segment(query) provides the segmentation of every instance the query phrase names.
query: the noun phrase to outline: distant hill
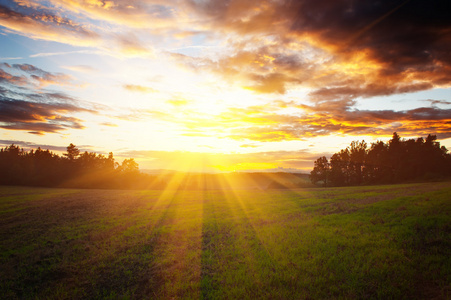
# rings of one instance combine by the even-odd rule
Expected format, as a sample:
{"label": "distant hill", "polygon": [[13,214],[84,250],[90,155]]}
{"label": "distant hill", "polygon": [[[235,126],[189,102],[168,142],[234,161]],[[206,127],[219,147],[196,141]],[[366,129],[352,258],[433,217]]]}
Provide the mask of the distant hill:
{"label": "distant hill", "polygon": [[222,173],[211,174],[207,173],[190,173],[170,171],[166,170],[157,174],[151,174],[149,189],[177,189],[200,190],[229,190],[233,189],[256,190],[279,189],[292,189],[312,187],[314,186],[310,181],[309,174],[280,172],[275,173],[271,172],[244,172]]}

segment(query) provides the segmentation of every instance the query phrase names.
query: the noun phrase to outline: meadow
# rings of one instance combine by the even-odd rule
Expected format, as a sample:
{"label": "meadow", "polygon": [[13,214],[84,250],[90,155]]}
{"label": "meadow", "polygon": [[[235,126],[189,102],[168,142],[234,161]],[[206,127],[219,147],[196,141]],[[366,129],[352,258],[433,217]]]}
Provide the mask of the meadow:
{"label": "meadow", "polygon": [[0,187],[0,294],[3,299],[76,299],[94,298],[111,299],[292,299],[449,299],[451,295],[451,182],[432,183],[334,188],[274,189],[208,189],[188,190],[183,187],[163,190],[113,190]]}

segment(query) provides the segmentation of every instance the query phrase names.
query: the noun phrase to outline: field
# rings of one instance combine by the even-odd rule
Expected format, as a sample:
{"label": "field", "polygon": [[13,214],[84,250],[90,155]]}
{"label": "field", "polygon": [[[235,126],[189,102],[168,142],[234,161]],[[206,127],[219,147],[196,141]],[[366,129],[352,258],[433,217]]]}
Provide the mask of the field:
{"label": "field", "polygon": [[329,299],[333,298],[422,299],[451,299],[451,182],[323,189],[223,190],[97,190],[0,187],[0,294],[2,299],[68,299],[79,298],[138,299],[142,298],[165,299],[183,298],[206,299]]}

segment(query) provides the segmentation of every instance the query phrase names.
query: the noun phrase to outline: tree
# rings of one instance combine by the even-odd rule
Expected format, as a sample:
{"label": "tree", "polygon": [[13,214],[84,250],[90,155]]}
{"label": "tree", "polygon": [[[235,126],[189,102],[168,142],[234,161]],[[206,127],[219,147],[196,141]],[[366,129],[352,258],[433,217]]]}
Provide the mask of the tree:
{"label": "tree", "polygon": [[330,174],[329,179],[332,184],[338,186],[348,185],[350,182],[350,153],[348,147],[347,149],[342,150],[338,153],[336,153],[331,157],[330,162]]}
{"label": "tree", "polygon": [[113,152],[109,152],[108,158],[105,161],[105,169],[110,170],[114,170],[116,166],[115,160],[114,159]]}
{"label": "tree", "polygon": [[139,172],[139,167],[133,158],[124,160],[121,166],[115,162],[112,151],[106,156],[102,154],[91,153],[85,152],[81,154],[75,145],[71,144],[67,147],[67,152],[60,156],[47,150],[39,148],[35,150],[31,150],[27,152],[13,144],[13,145],[0,149],[0,184],[15,185],[50,186],[58,186],[92,188],[130,188],[143,187],[149,185],[150,177]]}
{"label": "tree", "polygon": [[322,181],[326,184],[338,186],[351,185],[359,185],[365,183],[395,183],[421,179],[430,179],[443,178],[451,175],[451,156],[446,148],[438,143],[436,135],[430,135],[425,139],[421,138],[408,140],[402,139],[395,131],[391,140],[387,143],[380,141],[372,144],[370,149],[367,149],[367,145],[364,141],[360,142],[353,141],[350,146],[343,150],[332,155],[329,162],[323,157],[319,158],[315,163],[315,167],[312,171],[310,176],[313,183]]}
{"label": "tree", "polygon": [[322,182],[325,187],[327,186],[330,169],[330,165],[326,157],[325,156],[318,158],[314,163],[314,168],[311,172],[310,177],[312,183],[317,184],[318,182]]}
{"label": "tree", "polygon": [[120,168],[122,172],[129,173],[136,173],[139,171],[139,167],[138,163],[135,162],[133,158],[128,158],[130,159],[124,159]]}
{"label": "tree", "polygon": [[80,153],[79,149],[73,144],[71,143],[67,148],[67,153],[62,154],[65,156],[71,161],[75,160]]}
{"label": "tree", "polygon": [[364,181],[366,176],[365,171],[364,165],[366,157],[367,151],[367,145],[364,141],[360,142],[353,141],[350,146],[350,163],[351,161],[350,167],[351,177],[350,179],[353,184],[360,184]]}
{"label": "tree", "polygon": [[391,169],[390,165],[388,161],[388,147],[383,141],[379,141],[375,143],[372,143],[371,147],[368,151],[365,163],[365,167],[367,171],[368,181],[377,183],[386,181],[391,175]]}

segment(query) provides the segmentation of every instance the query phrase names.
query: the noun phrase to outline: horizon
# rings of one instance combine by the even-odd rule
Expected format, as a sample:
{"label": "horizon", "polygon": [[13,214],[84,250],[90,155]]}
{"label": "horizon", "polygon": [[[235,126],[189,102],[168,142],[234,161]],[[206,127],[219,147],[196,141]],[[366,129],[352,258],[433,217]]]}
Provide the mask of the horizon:
{"label": "horizon", "polygon": [[379,140],[387,142],[395,131],[404,139],[436,135],[442,146],[451,149],[451,80],[449,4],[442,0],[426,6],[419,0],[370,3],[323,0],[313,3],[305,1],[178,1],[78,1],[0,0],[0,148],[14,144],[27,150],[40,147],[62,154],[71,142],[83,152],[112,153],[120,160],[134,158],[142,170],[171,170],[183,172],[268,172],[280,169],[308,173],[318,157],[331,155],[355,141],[365,140],[369,145]]}

